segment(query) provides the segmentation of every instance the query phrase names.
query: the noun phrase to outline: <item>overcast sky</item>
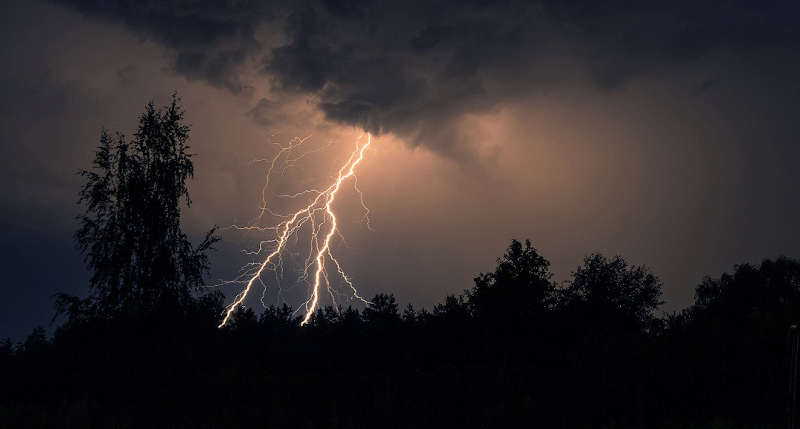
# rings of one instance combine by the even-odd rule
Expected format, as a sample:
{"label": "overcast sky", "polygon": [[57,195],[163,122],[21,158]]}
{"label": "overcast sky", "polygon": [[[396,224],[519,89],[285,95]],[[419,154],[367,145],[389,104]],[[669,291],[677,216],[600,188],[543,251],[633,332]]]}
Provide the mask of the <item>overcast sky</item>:
{"label": "overcast sky", "polygon": [[[294,192],[329,181],[360,134],[367,130],[377,137],[359,170],[358,183],[370,208],[372,231],[364,224],[356,193],[349,187],[337,201],[345,242],[337,242],[336,253],[363,294],[393,292],[401,302],[428,307],[471,286],[474,275],[490,270],[512,238],[529,239],[552,264],[557,280],[565,280],[587,253],[621,254],[634,264],[645,264],[664,280],[666,310],[680,309],[692,301],[694,287],[705,274],[716,276],[736,264],[784,255],[800,257],[800,201],[797,190],[800,156],[796,129],[800,113],[798,7],[783,2],[671,2],[654,7],[632,2],[453,2],[226,2],[221,1],[163,2],[116,1],[4,2],[0,8],[3,36],[0,41],[0,169],[3,173],[0,226],[3,281],[0,291],[0,335],[19,339],[36,325],[49,323],[54,291],[87,294],[87,275],[72,242],[80,180],[75,171],[89,166],[102,127],[130,134],[146,102],[166,103],[173,90],[182,98],[191,130],[196,176],[190,187],[194,204],[185,213],[184,226],[195,238],[212,226],[246,222],[258,213],[265,166],[251,161],[268,157],[294,136],[310,136],[309,149],[320,149],[274,182],[274,192]],[[232,278],[259,236],[223,229],[223,241],[214,255],[211,281]]]}

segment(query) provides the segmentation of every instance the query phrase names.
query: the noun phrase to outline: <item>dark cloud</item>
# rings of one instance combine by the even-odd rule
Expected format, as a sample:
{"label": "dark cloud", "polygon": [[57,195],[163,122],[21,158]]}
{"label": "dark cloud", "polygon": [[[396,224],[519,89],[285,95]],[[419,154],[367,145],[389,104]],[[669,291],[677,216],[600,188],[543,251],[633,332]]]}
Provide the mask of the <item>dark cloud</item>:
{"label": "dark cloud", "polygon": [[[247,60],[263,58],[264,69],[280,88],[313,93],[329,119],[358,126],[374,132],[393,132],[415,143],[426,144],[440,151],[453,152],[459,141],[447,124],[467,113],[482,112],[517,95],[534,91],[542,81],[560,79],[566,75],[585,74],[600,88],[615,89],[639,74],[673,68],[675,63],[717,52],[739,52],[752,49],[796,47],[798,39],[795,3],[769,2],[670,2],[666,3],[557,1],[531,2],[502,1],[381,2],[339,1],[311,1],[288,3],[194,1],[152,2],[64,0],[89,15],[121,21],[138,34],[152,38],[176,50],[175,70],[191,78],[202,78],[236,92],[246,87],[239,72]],[[263,26],[282,28],[284,40],[276,45],[257,40],[256,33]]]}
{"label": "dark cloud", "polygon": [[274,16],[275,8],[267,2],[251,1],[150,1],[125,0],[111,1],[88,0],[59,0],[58,2],[67,4],[92,17],[120,22],[139,36],[156,41],[174,49],[176,53],[174,70],[191,79],[204,79],[216,86],[223,87],[235,92],[240,92],[248,86],[239,78],[240,67],[247,58],[259,52],[260,44],[256,39],[254,33],[257,26]]}

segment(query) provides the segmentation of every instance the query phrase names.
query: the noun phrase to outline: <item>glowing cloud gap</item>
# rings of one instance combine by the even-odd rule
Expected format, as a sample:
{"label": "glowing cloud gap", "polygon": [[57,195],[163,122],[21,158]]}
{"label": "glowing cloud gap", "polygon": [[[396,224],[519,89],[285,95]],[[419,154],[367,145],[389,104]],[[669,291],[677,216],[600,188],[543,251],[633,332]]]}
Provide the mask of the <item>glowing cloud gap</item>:
{"label": "glowing cloud gap", "polygon": [[[277,225],[270,227],[249,226],[245,227],[233,226],[237,229],[265,231],[272,230],[278,234],[275,239],[262,241],[257,251],[248,253],[257,255],[262,253],[264,244],[274,244],[274,249],[259,263],[247,264],[243,269],[244,273],[235,280],[225,282],[221,284],[240,283],[246,284],[225,310],[223,319],[218,327],[224,327],[237,309],[241,306],[256,282],[265,285],[261,277],[266,269],[277,270],[281,265],[281,254],[290,239],[307,223],[311,226],[311,237],[309,241],[309,254],[304,265],[302,278],[307,278],[310,267],[315,266],[310,298],[304,303],[306,311],[300,325],[306,325],[313,315],[319,303],[320,288],[323,282],[334,303],[336,302],[326,270],[326,258],[333,262],[339,275],[352,291],[353,297],[369,305],[369,302],[359,295],[354,285],[332,253],[331,248],[332,239],[338,232],[338,220],[332,206],[343,182],[352,177],[362,206],[365,210],[365,218],[369,227],[369,211],[357,186],[355,171],[363,159],[366,150],[371,144],[371,135],[367,133],[367,142],[360,145],[361,137],[357,140],[355,148],[344,165],[340,167],[335,181],[323,190],[311,189],[292,194],[278,196],[285,198],[295,198],[310,194],[316,195],[311,203],[290,215],[282,215],[274,213],[268,208],[266,195],[270,177],[280,157],[305,142],[309,138],[295,139],[287,146],[281,148],[275,157],[270,161],[265,185],[262,191],[262,203],[258,219],[262,218],[265,213],[286,219]],[[319,212],[324,212],[322,220],[317,222],[314,217]],[[309,153],[305,153],[298,158],[288,159],[291,164]],[[328,228],[321,241],[320,238],[323,228]],[[263,304],[264,292],[260,298]]]}

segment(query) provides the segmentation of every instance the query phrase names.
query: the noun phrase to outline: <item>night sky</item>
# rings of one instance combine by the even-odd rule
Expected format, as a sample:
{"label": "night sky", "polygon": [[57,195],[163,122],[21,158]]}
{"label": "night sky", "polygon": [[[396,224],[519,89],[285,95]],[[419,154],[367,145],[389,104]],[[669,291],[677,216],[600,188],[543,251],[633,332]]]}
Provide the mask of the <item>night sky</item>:
{"label": "night sky", "polygon": [[3,173],[0,206],[0,336],[19,340],[35,326],[49,324],[55,291],[86,295],[88,275],[72,242],[81,169],[89,167],[102,128],[131,134],[147,101],[165,104],[174,90],[182,99],[190,123],[196,174],[190,185],[193,205],[184,211],[184,228],[195,238],[214,225],[222,227],[222,241],[214,254],[210,282],[232,278],[249,258],[240,251],[258,244],[259,236],[224,228],[253,218],[259,207],[265,170],[259,162],[295,136],[311,136],[308,147],[317,150],[274,182],[275,191],[294,192],[329,181],[364,130],[377,137],[357,175],[370,211],[372,231],[364,224],[356,193],[348,188],[337,205],[346,241],[336,243],[337,254],[364,295],[393,292],[400,302],[428,307],[471,286],[474,275],[490,270],[512,238],[529,239],[551,261],[558,280],[565,280],[588,252],[625,256],[631,263],[647,265],[664,280],[664,311],[681,309],[692,301],[694,288],[704,275],[718,275],[736,264],[784,255],[800,258],[800,147],[796,131],[800,113],[800,8],[793,2],[668,2],[655,6],[640,2],[424,2],[90,1],[7,1],[0,6],[0,169]]}

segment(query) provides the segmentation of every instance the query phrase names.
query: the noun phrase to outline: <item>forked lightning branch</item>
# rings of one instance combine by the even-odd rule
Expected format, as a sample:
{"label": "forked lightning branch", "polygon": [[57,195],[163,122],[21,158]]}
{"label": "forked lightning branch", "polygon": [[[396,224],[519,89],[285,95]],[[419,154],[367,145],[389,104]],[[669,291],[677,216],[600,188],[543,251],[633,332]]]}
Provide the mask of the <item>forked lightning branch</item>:
{"label": "forked lightning branch", "polygon": [[270,284],[266,274],[282,269],[283,255],[291,239],[299,239],[302,231],[308,231],[307,255],[303,263],[300,279],[310,282],[310,291],[301,308],[306,310],[300,325],[307,324],[318,307],[321,293],[328,293],[336,306],[332,275],[336,276],[349,288],[353,298],[369,304],[359,293],[332,252],[332,243],[339,233],[337,216],[334,207],[337,195],[345,183],[351,183],[358,194],[368,223],[368,212],[362,195],[357,185],[356,170],[372,142],[371,134],[357,138],[355,145],[346,162],[339,168],[336,179],[323,189],[307,189],[293,194],[280,196],[291,198],[310,197],[312,202],[292,213],[284,214],[275,212],[268,205],[268,189],[273,175],[278,167],[296,162],[304,155],[296,156],[294,152],[308,140],[295,137],[288,145],[281,147],[277,154],[269,161],[266,173],[266,181],[262,191],[262,203],[258,220],[266,213],[283,220],[272,226],[232,226],[236,229],[256,231],[269,234],[250,255],[262,257],[242,267],[240,275],[236,279],[220,283],[241,285],[241,289],[224,311],[224,317],[219,327],[225,326],[237,309],[241,307],[257,283],[266,290]]}

